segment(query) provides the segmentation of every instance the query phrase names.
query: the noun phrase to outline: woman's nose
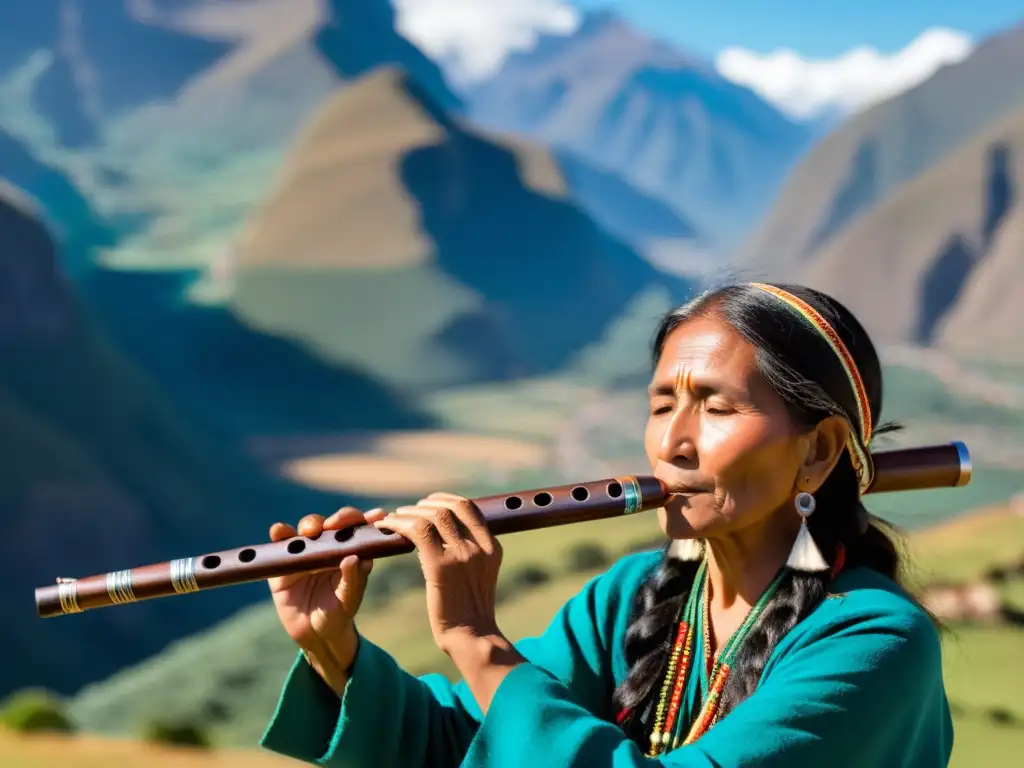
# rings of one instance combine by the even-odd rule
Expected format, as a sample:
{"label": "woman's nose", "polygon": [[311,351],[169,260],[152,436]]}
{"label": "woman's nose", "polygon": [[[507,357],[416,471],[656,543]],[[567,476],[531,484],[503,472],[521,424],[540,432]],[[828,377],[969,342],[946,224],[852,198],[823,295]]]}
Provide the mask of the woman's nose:
{"label": "woman's nose", "polygon": [[696,442],[696,436],[693,432],[694,425],[692,415],[687,413],[685,409],[677,408],[665,424],[665,430],[660,441],[658,456],[659,460],[670,464],[687,463],[695,461],[697,457]]}

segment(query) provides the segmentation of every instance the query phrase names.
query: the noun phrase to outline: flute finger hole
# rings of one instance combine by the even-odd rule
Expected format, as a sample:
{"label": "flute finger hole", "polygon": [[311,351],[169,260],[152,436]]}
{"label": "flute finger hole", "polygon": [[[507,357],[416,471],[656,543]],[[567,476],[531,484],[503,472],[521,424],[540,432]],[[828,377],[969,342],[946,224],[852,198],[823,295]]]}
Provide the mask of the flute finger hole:
{"label": "flute finger hole", "polygon": [[550,493],[546,492],[542,492],[535,495],[533,501],[536,506],[541,507],[549,506],[553,499]]}
{"label": "flute finger hole", "polygon": [[354,528],[346,528],[338,530],[334,533],[334,537],[335,541],[341,543],[347,541],[352,538],[354,532]]}
{"label": "flute finger hole", "polygon": [[202,559],[202,564],[204,568],[210,569],[214,569],[218,567],[221,562],[221,558],[216,555],[208,555]]}
{"label": "flute finger hole", "polygon": [[523,502],[521,498],[517,496],[510,496],[505,501],[505,507],[510,510],[516,510],[522,507]]}
{"label": "flute finger hole", "polygon": [[288,543],[287,547],[287,551],[291,554],[298,554],[304,551],[305,547],[305,541],[300,539],[296,539]]}
{"label": "flute finger hole", "polygon": [[589,497],[589,492],[587,488],[581,486],[577,486],[571,490],[570,494],[573,499],[578,502],[585,502]]}
{"label": "flute finger hole", "polygon": [[608,495],[612,498],[619,498],[622,494],[623,490],[621,484],[617,482],[608,483],[607,490]]}
{"label": "flute finger hole", "polygon": [[242,550],[238,554],[238,560],[245,563],[251,562],[255,559],[256,555],[255,549],[251,548],[247,548]]}

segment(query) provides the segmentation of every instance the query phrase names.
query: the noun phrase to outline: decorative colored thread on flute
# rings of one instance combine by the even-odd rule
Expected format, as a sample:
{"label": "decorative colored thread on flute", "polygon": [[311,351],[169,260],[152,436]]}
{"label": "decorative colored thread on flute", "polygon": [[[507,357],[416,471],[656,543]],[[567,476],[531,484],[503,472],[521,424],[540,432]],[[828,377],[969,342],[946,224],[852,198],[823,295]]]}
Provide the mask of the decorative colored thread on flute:
{"label": "decorative colored thread on flute", "polygon": [[633,475],[619,480],[622,487],[624,499],[624,514],[627,515],[633,514],[640,510],[642,505],[643,499],[642,490],[638,480]]}

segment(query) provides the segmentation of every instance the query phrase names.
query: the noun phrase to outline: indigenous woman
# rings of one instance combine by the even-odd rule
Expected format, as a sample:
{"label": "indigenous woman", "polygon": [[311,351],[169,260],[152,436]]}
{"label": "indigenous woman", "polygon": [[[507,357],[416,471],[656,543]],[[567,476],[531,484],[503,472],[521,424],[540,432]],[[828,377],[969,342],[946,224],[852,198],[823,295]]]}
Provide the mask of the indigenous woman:
{"label": "indigenous woman", "polygon": [[[566,602],[542,635],[512,644],[495,619],[495,592],[502,550],[471,501],[441,492],[388,514],[344,509],[327,519],[308,515],[297,527],[304,536],[365,522],[403,535],[415,544],[425,578],[427,608],[435,642],[455,663],[463,679],[454,685],[439,675],[412,676],[371,640],[358,634],[354,621],[372,565],[349,557],[336,573],[276,578],[269,583],[283,626],[301,648],[262,742],[264,748],[323,766],[423,767],[666,766],[704,768],[736,766],[937,768],[949,763],[953,728],[943,685],[939,634],[930,617],[897,582],[901,560],[882,522],[868,514],[860,498],[874,477],[869,449],[882,406],[881,364],[863,327],[839,302],[805,287],[746,283],[710,291],[664,317],[656,334],[645,447],[653,472],[674,495],[657,514],[667,539],[665,550],[627,555]],[[297,534],[280,522],[270,530],[274,541]]]}

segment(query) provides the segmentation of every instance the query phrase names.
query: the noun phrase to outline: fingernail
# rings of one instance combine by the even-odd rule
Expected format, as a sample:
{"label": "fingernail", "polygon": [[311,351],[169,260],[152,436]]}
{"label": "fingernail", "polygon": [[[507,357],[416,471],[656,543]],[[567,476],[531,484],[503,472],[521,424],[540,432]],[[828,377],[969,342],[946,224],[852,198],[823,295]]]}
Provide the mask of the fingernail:
{"label": "fingernail", "polygon": [[383,508],[377,507],[379,508],[374,508],[366,512],[365,515],[370,515],[378,513],[383,511]]}

